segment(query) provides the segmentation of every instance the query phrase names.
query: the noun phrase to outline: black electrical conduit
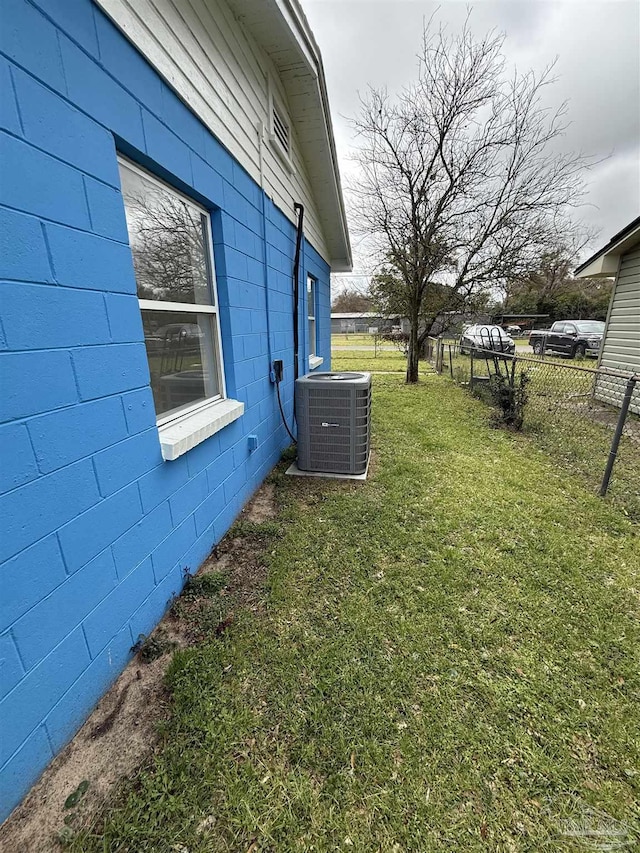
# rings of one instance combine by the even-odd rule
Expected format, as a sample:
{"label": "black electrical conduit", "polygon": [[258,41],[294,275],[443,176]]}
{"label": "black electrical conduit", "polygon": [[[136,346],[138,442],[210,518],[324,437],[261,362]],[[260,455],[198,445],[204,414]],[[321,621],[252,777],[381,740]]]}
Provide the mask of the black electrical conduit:
{"label": "black electrical conduit", "polygon": [[[301,243],[303,234],[304,206],[296,202],[293,209],[298,215],[294,261],[292,277],[293,277],[293,337],[294,359],[294,381],[299,377],[299,360],[298,356],[299,342],[299,274]],[[283,423],[287,432],[293,443],[298,443],[287,423],[282,403],[280,391],[280,383],[282,379],[282,371],[274,370],[278,403]],[[295,406],[294,408],[294,419],[295,417]]]}
{"label": "black electrical conduit", "polygon": [[281,415],[282,420],[286,430],[293,443],[297,443],[297,440],[290,429],[287,423],[281,399],[280,390],[280,380],[276,379],[276,386],[278,403]]}
{"label": "black electrical conduit", "polygon": [[299,374],[298,354],[299,340],[299,272],[301,244],[303,233],[304,208],[302,204],[296,202],[294,205],[294,211],[298,214],[298,218],[293,273],[293,333],[294,359],[294,380],[298,378]]}

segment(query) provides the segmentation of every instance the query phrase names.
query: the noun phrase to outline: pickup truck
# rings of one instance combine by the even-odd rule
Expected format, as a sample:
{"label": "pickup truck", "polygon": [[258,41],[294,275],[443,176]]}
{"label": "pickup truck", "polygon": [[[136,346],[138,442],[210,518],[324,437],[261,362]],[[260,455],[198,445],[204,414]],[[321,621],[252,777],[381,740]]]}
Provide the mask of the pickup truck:
{"label": "pickup truck", "polygon": [[540,355],[546,352],[552,352],[562,354],[571,358],[578,356],[598,356],[604,334],[605,322],[590,320],[565,320],[554,322],[549,330],[531,330],[529,337],[529,343],[536,355]]}

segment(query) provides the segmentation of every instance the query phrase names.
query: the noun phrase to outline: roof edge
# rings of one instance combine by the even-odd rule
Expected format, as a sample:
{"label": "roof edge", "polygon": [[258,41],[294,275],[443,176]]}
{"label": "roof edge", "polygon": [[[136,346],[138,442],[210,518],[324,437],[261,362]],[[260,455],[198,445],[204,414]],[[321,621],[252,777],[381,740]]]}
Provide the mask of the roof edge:
{"label": "roof edge", "polygon": [[[318,92],[318,104],[322,113],[327,152],[331,161],[333,177],[332,188],[340,221],[344,251],[343,256],[327,258],[333,272],[347,272],[352,270],[353,266],[352,254],[337,153],[321,52],[299,0],[263,0],[262,9],[273,17],[279,18],[280,22],[291,34],[302,61],[316,81]],[[252,29],[252,37],[265,49],[265,45],[261,42],[259,33]],[[228,0],[232,6],[238,5],[239,0]]]}
{"label": "roof edge", "polygon": [[331,259],[332,270],[336,272],[351,271],[353,267],[352,254],[341,180],[327,88],[321,52],[299,0],[279,0],[279,4],[286,4],[300,29],[302,35],[314,57],[316,66],[314,70],[317,76],[320,98],[324,120],[327,142],[332,162],[337,204],[339,209],[346,251],[346,257],[338,259]]}
{"label": "roof edge", "polygon": [[616,275],[619,256],[627,250],[640,242],[640,215],[614,235],[609,242],[574,270],[574,275],[581,278],[592,277],[611,277]]}

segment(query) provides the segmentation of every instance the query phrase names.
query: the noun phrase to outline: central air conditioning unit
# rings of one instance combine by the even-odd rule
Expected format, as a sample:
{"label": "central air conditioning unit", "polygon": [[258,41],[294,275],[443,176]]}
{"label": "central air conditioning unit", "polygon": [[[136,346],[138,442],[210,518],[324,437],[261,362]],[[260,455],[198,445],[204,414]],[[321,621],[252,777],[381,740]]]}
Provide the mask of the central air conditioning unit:
{"label": "central air conditioning unit", "polygon": [[308,472],[361,475],[367,471],[370,443],[371,377],[370,373],[352,372],[315,372],[297,379],[295,385],[295,409],[298,428],[298,470]]}

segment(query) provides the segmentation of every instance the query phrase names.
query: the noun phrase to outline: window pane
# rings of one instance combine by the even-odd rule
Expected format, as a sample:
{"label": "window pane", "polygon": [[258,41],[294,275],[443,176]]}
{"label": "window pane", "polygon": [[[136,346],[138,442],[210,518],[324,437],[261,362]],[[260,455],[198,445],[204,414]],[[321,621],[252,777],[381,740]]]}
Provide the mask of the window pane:
{"label": "window pane", "polygon": [[206,215],[185,202],[180,196],[148,179],[121,162],[120,169],[130,246],[132,251],[139,299],[212,305],[212,280],[211,259]]}
{"label": "window pane", "polygon": [[308,322],[309,328],[309,355],[316,355],[316,340],[315,323],[315,319],[309,318]]}
{"label": "window pane", "polygon": [[186,406],[221,393],[214,354],[214,328],[215,318],[209,314],[198,314],[187,312],[169,312],[143,309],[142,314],[145,340],[151,377],[151,382],[157,417],[163,417]]}
{"label": "window pane", "polygon": [[316,355],[316,327],[315,322],[316,308],[315,304],[316,300],[316,282],[311,276],[307,276],[307,301],[308,323],[308,348],[310,357]]}

